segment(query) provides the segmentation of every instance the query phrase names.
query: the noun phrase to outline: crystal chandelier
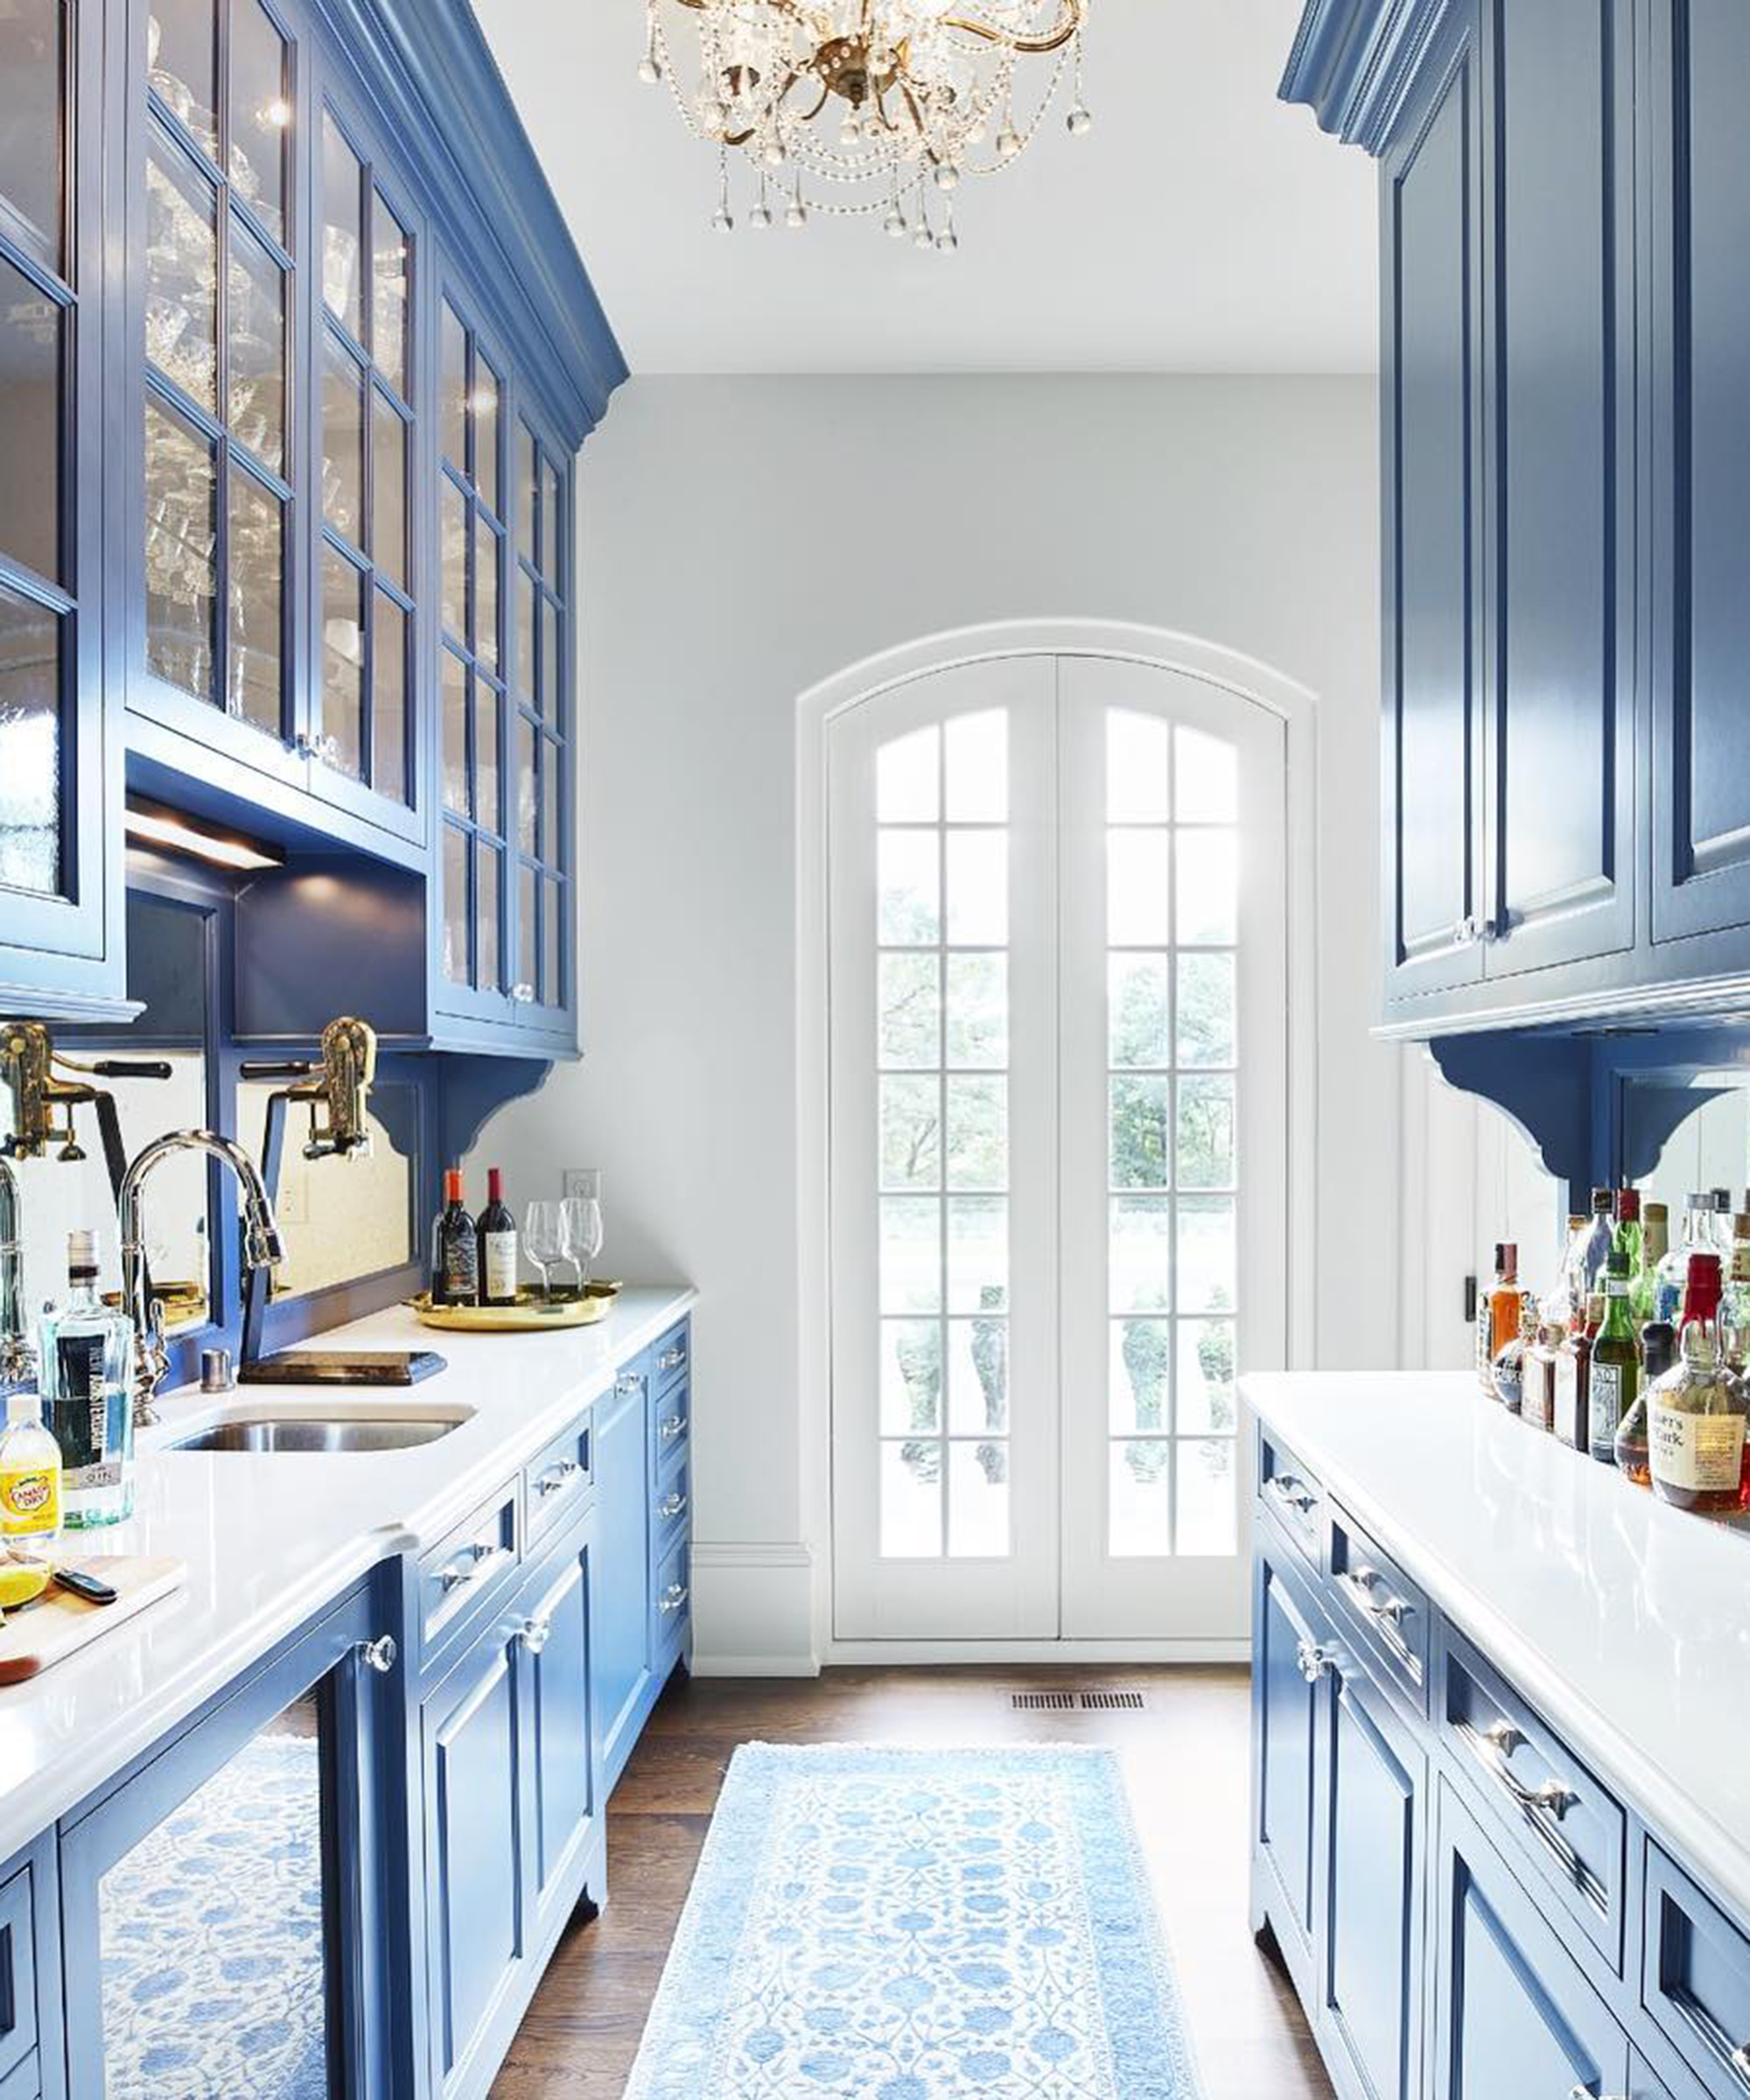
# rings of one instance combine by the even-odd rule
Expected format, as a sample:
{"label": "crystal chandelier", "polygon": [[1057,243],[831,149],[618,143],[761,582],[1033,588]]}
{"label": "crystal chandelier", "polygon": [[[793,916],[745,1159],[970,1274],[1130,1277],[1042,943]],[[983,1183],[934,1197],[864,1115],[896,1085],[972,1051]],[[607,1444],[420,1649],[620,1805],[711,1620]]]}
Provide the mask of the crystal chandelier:
{"label": "crystal chandelier", "polygon": [[[1080,137],[1093,126],[1082,91],[1082,38],[1088,0],[647,0],[648,42],[639,76],[648,84],[668,83],[684,123],[718,152],[718,230],[732,232],[731,154],[739,154],[752,168],[746,225],[769,228],[779,213],[794,228],[816,214],[843,218],[879,214],[888,235],[945,253],[956,249],[955,196],[963,178],[1002,172],[1028,149],[1053,105],[1067,72],[1074,77],[1067,130]],[[697,38],[697,66],[682,72],[674,44],[688,30]]]}

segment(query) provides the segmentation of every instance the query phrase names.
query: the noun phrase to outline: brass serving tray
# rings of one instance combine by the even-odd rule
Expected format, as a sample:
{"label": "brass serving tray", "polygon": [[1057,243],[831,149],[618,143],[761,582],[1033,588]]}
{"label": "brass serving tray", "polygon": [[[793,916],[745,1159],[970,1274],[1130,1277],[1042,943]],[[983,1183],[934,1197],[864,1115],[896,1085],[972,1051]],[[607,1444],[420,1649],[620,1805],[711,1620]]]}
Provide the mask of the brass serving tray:
{"label": "brass serving tray", "polygon": [[581,1294],[570,1290],[547,1297],[536,1286],[522,1286],[515,1305],[505,1306],[434,1306],[424,1293],[408,1302],[421,1324],[438,1330],[494,1333],[522,1333],[580,1326],[605,1319],[621,1287],[620,1281],[591,1281]]}

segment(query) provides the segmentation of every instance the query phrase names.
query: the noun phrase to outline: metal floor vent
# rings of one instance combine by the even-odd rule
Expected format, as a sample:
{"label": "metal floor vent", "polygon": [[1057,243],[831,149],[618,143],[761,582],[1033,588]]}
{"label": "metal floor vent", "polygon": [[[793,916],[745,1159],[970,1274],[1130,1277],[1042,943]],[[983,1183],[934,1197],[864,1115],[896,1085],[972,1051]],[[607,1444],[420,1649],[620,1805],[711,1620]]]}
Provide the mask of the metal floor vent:
{"label": "metal floor vent", "polygon": [[1016,1691],[1012,1693],[1012,1711],[1139,1711],[1146,1707],[1146,1693],[1137,1690],[1081,1690]]}

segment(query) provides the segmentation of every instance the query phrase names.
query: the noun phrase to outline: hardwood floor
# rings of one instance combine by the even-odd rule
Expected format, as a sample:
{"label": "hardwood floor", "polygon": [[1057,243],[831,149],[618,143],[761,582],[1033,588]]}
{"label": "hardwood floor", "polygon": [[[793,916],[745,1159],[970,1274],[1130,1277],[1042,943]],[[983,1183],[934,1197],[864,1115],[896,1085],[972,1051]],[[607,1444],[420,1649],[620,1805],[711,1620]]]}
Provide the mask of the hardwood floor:
{"label": "hardwood floor", "polygon": [[[596,1923],[571,1930],[559,1948],[494,2088],[494,2100],[618,2100],[634,2058],[729,1757],[742,1740],[969,1744],[1035,1740],[1106,1741],[1119,1750],[1210,2100],[1326,2100],[1331,2093],[1297,2000],[1274,1962],[1254,1945],[1247,1923],[1248,1678],[1236,1668],[1139,1668],[1124,1670],[992,1669],[831,1670],[816,1681],[676,1679],[659,1704],[614,1796],[608,1819],[609,1900]],[[1012,1711],[1011,1691],[1074,1685],[1142,1688],[1144,1710],[1090,1712]]]}

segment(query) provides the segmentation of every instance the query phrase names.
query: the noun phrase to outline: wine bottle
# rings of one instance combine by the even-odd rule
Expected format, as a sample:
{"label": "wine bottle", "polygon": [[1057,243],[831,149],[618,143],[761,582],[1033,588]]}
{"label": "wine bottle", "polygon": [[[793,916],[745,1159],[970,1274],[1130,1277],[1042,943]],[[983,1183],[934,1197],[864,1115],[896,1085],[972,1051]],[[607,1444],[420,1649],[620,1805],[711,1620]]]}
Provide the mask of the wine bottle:
{"label": "wine bottle", "polygon": [[464,1202],[462,1171],[452,1168],[445,1172],[445,1206],[434,1222],[430,1296],[433,1305],[472,1306],[480,1299],[479,1241],[475,1224]]}
{"label": "wine bottle", "polygon": [[514,1216],[503,1200],[501,1169],[488,1168],[488,1201],[476,1222],[480,1253],[480,1304],[486,1306],[511,1306],[516,1302],[518,1278],[518,1239]]}

